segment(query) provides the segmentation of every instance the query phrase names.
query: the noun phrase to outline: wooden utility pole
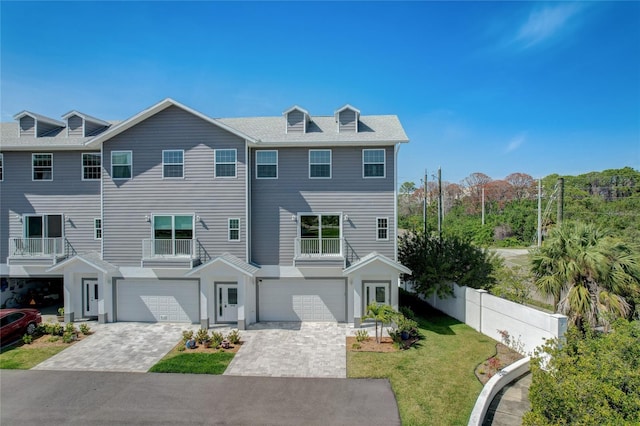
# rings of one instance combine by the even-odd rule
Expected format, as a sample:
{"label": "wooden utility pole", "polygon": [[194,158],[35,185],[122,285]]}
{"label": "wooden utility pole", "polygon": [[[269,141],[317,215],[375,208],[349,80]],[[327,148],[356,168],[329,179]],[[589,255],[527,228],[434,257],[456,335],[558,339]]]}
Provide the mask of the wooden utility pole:
{"label": "wooden utility pole", "polygon": [[541,246],[542,234],[542,227],[541,206],[541,179],[538,179],[538,216],[537,237],[537,246],[539,247]]}
{"label": "wooden utility pole", "polygon": [[560,225],[562,224],[564,216],[564,178],[560,177],[558,180],[558,185],[559,191],[557,205],[557,224]]}
{"label": "wooden utility pole", "polygon": [[438,171],[438,190],[439,194],[438,203],[438,224],[439,240],[442,241],[442,223],[443,219],[442,186],[441,169],[439,166]]}

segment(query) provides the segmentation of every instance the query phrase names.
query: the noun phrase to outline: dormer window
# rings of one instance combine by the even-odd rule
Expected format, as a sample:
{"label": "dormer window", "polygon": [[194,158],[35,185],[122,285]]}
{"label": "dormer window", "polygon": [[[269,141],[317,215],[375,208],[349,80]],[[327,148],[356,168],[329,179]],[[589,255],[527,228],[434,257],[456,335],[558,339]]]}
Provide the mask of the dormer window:
{"label": "dormer window", "polygon": [[310,120],[310,116],[308,112],[304,109],[298,106],[294,106],[287,110],[283,113],[285,117],[286,125],[286,133],[306,133],[308,124]]}
{"label": "dormer window", "polygon": [[110,123],[74,110],[62,116],[62,118],[66,120],[67,124],[67,136],[72,137],[87,137],[94,136],[101,133],[109,127]]}
{"label": "dormer window", "polygon": [[339,133],[358,133],[358,125],[360,114],[359,110],[347,104],[335,112],[334,116],[337,124],[337,128]]}
{"label": "dormer window", "polygon": [[66,125],[65,123],[45,116],[27,111],[23,111],[14,116],[14,119],[19,120],[19,135],[22,137],[39,137],[54,136],[64,129]]}

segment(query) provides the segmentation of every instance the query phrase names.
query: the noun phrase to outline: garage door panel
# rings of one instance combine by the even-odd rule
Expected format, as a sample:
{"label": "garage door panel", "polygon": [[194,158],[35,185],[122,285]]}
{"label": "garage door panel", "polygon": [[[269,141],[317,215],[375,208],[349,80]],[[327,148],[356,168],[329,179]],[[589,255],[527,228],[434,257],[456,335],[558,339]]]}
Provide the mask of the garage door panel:
{"label": "garage door panel", "polygon": [[191,281],[143,281],[127,280],[117,282],[117,321],[153,322],[174,322],[197,323],[199,319],[199,294],[197,282]]}
{"label": "garage door panel", "polygon": [[263,280],[259,289],[259,321],[323,321],[330,322],[346,320],[346,292],[344,280]]}

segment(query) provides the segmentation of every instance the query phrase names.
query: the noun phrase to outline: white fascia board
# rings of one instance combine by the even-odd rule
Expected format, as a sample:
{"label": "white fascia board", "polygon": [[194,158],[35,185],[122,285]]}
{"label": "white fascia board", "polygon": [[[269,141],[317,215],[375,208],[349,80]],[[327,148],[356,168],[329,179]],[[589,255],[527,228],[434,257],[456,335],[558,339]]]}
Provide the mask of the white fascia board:
{"label": "white fascia board", "polygon": [[65,123],[58,120],[35,113],[25,110],[24,110],[12,116],[16,120],[18,120],[25,116],[28,116],[34,119],[34,120],[59,127],[65,127],[66,125]]}
{"label": "white fascia board", "polygon": [[82,118],[83,120],[88,121],[92,123],[99,124],[105,126],[111,126],[111,123],[83,113],[76,110],[72,110],[62,116],[63,119],[68,120],[71,116],[76,115]]}

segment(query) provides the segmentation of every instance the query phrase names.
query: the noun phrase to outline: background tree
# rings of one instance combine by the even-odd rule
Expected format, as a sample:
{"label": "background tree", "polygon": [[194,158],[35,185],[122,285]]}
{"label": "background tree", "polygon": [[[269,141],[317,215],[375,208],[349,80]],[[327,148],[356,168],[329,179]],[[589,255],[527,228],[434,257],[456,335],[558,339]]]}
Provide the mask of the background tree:
{"label": "background tree", "polygon": [[534,198],[537,193],[536,182],[530,175],[523,173],[513,173],[505,177],[505,181],[511,185],[513,189],[513,195],[516,200],[520,200],[530,198]]}
{"label": "background tree", "polygon": [[412,276],[406,277],[414,282],[414,288],[416,292],[425,296],[429,296],[435,293],[441,298],[449,296],[453,293],[452,283],[467,287],[488,289],[496,282],[493,273],[498,256],[459,238],[444,238],[441,242],[437,237],[433,237],[420,233],[407,233],[399,238],[399,261],[412,270]]}
{"label": "background tree", "polygon": [[534,251],[532,257],[532,271],[536,279],[535,284],[542,293],[553,296],[556,310],[566,315],[581,329],[585,328],[585,323],[591,326],[608,323],[611,318],[626,317],[631,313],[632,308],[625,296],[635,299],[640,291],[640,253],[636,246],[611,237],[606,232],[591,224],[575,222],[565,222],[560,226],[553,228],[542,247]]}

